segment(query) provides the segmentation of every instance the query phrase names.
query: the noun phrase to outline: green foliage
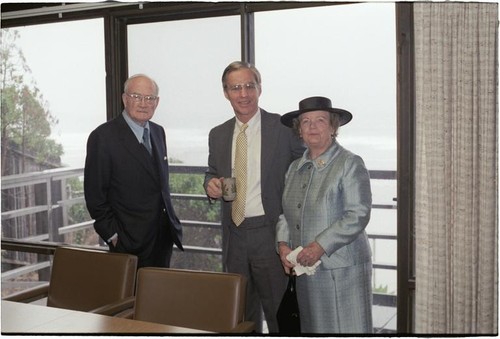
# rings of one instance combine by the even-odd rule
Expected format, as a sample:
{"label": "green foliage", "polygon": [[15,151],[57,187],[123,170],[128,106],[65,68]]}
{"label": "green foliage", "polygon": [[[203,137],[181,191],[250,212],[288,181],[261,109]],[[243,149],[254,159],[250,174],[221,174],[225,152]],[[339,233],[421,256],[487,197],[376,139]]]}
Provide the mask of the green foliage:
{"label": "green foliage", "polygon": [[[77,224],[91,219],[85,203],[80,203],[82,204],[78,204],[72,205],[69,209],[68,213],[69,223],[72,224]],[[83,196],[83,182],[78,178],[70,178],[66,180],[66,184],[71,198],[75,198]]]}
{"label": "green foliage", "polygon": [[[68,211],[68,224],[76,224],[91,220],[91,218],[85,205],[85,203],[80,203],[71,206]],[[95,237],[95,233],[92,228],[88,230],[80,230],[75,232],[71,235],[68,235],[66,241],[73,244],[84,245],[94,244],[92,242]],[[70,178],[66,180],[67,189],[69,193],[69,198],[75,198],[83,196],[83,181],[78,178]]]}
{"label": "green foliage", "polygon": [[[181,216],[185,219],[194,220],[204,220],[212,222],[219,221],[220,219],[218,203],[212,205],[208,203],[208,198],[200,200],[178,200],[175,205],[177,214]],[[203,187],[204,177],[203,175],[189,174],[172,174],[170,177],[170,184],[171,192],[175,193],[192,194],[197,194],[205,197],[205,192]]]}
{"label": "green foliage", "polygon": [[395,294],[395,292],[389,292],[388,289],[388,285],[380,285],[378,286],[373,286],[373,293],[388,294]]}
{"label": "green foliage", "polygon": [[374,286],[373,289],[374,294],[375,292],[380,293],[387,293],[388,289],[388,286],[386,285],[384,286],[380,285],[378,286]]}
{"label": "green foliage", "polygon": [[[201,221],[216,222],[220,221],[220,203],[210,204],[203,188],[204,175],[196,174],[172,174],[170,178],[170,187],[173,194],[177,193],[198,195],[198,199],[174,199],[174,206],[176,213],[181,220],[194,221]],[[192,227],[184,225],[183,230],[184,235],[183,239],[183,243],[192,246],[214,249],[222,247],[222,232],[220,226],[206,227]],[[175,253],[172,259],[172,267],[186,268],[191,269],[211,270],[222,271],[221,255],[198,254],[194,253]]]}
{"label": "green foliage", "polygon": [[66,183],[67,185],[70,189],[72,197],[79,197],[83,196],[84,189],[83,182],[80,178],[74,177],[66,179]]}

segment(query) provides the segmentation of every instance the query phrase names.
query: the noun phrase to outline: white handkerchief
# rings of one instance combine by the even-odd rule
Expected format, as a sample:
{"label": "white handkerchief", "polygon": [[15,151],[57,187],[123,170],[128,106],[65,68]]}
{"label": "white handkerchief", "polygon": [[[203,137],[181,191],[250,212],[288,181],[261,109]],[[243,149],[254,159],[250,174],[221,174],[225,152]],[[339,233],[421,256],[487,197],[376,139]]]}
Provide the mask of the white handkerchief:
{"label": "white handkerchief", "polygon": [[301,245],[294,250],[287,255],[286,259],[295,265],[294,270],[297,276],[299,276],[303,274],[311,275],[315,274],[316,270],[316,268],[322,263],[319,259],[314,265],[310,266],[304,266],[300,265],[297,261],[297,254],[304,249]]}

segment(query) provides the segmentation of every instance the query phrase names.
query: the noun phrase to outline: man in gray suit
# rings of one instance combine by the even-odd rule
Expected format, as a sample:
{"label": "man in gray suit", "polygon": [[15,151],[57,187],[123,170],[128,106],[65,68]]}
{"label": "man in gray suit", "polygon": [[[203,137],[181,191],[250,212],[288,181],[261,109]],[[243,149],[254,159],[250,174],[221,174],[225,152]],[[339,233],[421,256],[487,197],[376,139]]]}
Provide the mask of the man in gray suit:
{"label": "man in gray suit", "polygon": [[[303,154],[304,148],[301,141],[288,129],[280,123],[280,115],[267,112],[259,107],[259,99],[261,92],[261,77],[259,72],[253,65],[243,62],[232,62],[223,72],[222,81],[224,94],[233,107],[235,117],[212,129],[209,135],[209,148],[208,169],[206,173],[204,185],[207,195],[212,199],[222,198],[222,177],[235,177],[236,140],[242,125],[247,140],[245,189],[241,188],[237,178],[237,198],[244,201],[244,220],[234,221],[232,215],[233,202],[222,201],[223,253],[223,263],[226,271],[244,275],[247,279],[247,296],[246,319],[256,323],[257,332],[262,332],[262,310],[263,310],[270,334],[278,332],[276,313],[285,289],[287,279],[276,252],[275,239],[275,227],[282,209],[281,204],[285,174],[291,162]],[[245,197],[241,197],[241,190],[246,191]]]}

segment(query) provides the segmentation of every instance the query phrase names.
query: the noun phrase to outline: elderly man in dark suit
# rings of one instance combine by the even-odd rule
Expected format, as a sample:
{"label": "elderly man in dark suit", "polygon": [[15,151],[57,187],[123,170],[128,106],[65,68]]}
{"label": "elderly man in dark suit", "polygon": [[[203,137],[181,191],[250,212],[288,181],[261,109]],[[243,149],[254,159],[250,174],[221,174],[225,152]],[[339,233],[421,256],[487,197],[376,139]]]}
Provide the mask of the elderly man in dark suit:
{"label": "elderly man in dark suit", "polygon": [[[212,129],[209,135],[209,157],[204,186],[207,194],[212,199],[222,198],[222,182],[224,177],[236,177],[236,199],[232,202],[222,202],[223,250],[223,261],[225,269],[230,272],[243,274],[248,280],[246,319],[256,323],[258,332],[262,332],[262,309],[271,334],[278,332],[276,313],[285,289],[287,279],[276,252],[275,235],[275,227],[282,209],[281,202],[284,185],[284,176],[291,162],[302,155],[304,148],[300,140],[280,123],[280,115],[267,112],[259,107],[258,103],[261,92],[261,75],[253,65],[242,62],[233,62],[224,70],[222,78],[224,94],[233,107],[235,117]],[[244,174],[240,174],[238,136],[244,135]]]}
{"label": "elderly man in dark suit", "polygon": [[169,187],[169,173],[165,133],[163,127],[150,121],[159,102],[159,88],[154,80],[142,74],[138,74],[129,78],[125,83],[122,98],[125,108],[120,115],[96,128],[88,138],[84,177],[84,187],[86,203],[91,216],[95,220],[94,227],[99,236],[109,245],[110,251],[134,254],[138,256],[138,267],[152,266],[157,267],[169,267],[174,243],[181,250],[182,228],[172,206]]}

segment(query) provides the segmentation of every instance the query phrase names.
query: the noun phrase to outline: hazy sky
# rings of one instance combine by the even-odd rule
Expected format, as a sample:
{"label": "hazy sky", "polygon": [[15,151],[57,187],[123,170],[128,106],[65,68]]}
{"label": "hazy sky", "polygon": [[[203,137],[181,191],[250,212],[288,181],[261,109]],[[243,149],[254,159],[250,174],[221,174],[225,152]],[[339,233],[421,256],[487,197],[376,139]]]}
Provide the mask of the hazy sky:
{"label": "hazy sky", "polygon": [[[339,142],[362,156],[370,169],[396,169],[396,75],[395,24],[394,3],[371,3],[255,13],[256,49],[256,64],[263,76],[263,92],[260,103],[266,110],[282,114],[297,108],[299,100],[311,95],[323,95],[331,98],[334,106],[350,110],[354,116],[353,121],[340,129]],[[129,26],[129,57],[130,73],[145,73],[156,79],[160,86],[160,104],[153,120],[165,126],[170,156],[195,165],[206,165],[207,137],[210,129],[233,116],[232,109],[222,93],[220,78],[223,70],[227,64],[240,58],[239,16],[232,16],[137,25]],[[19,42],[39,88],[48,102],[51,112],[59,118],[60,124],[53,129],[54,137],[64,143],[66,154],[62,160],[72,166],[83,166],[86,139],[90,131],[105,120],[105,85],[103,23],[101,19],[32,26],[20,28],[21,38]]]}
{"label": "hazy sky", "polygon": [[[373,169],[396,169],[396,81],[395,6],[390,3],[376,3],[264,12],[255,13],[256,53],[256,65],[262,74],[263,88],[260,104],[266,110],[282,114],[297,109],[299,101],[308,96],[321,95],[331,98],[335,106],[350,110],[354,116],[353,122],[340,129],[339,141],[364,157],[369,167]],[[193,145],[202,152],[196,158],[206,165],[207,136],[210,129],[233,116],[232,109],[222,93],[221,74],[226,65],[239,57],[239,16],[134,25],[129,27],[129,64],[131,73],[143,72],[152,75],[161,84],[161,101],[155,120],[170,129],[171,150],[188,137],[186,129],[195,132],[197,139],[185,147],[178,146],[183,159],[193,152]]]}
{"label": "hazy sky", "polygon": [[[102,116],[105,105],[105,84],[103,28],[102,20],[96,19],[84,23],[78,21],[61,24],[49,24],[33,26],[27,26],[19,29],[21,37],[19,43],[36,82],[48,103],[53,114],[63,117],[58,128],[63,132],[79,132],[95,127],[95,119],[89,119],[93,114]],[[98,92],[103,94],[97,96]],[[102,120],[106,119],[104,114]]]}

